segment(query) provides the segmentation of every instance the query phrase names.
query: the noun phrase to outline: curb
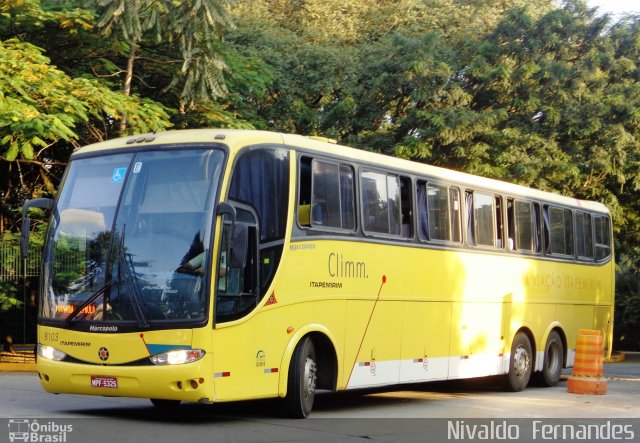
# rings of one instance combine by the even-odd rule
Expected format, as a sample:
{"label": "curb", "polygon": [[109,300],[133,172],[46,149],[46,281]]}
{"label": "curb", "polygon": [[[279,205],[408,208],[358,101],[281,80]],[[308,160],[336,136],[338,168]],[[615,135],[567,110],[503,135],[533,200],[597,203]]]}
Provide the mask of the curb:
{"label": "curb", "polygon": [[7,372],[37,372],[36,365],[35,363],[0,363],[0,373]]}
{"label": "curb", "polygon": [[604,363],[616,363],[621,362],[625,360],[625,354],[620,352],[616,353],[612,353],[611,357],[604,359]]}

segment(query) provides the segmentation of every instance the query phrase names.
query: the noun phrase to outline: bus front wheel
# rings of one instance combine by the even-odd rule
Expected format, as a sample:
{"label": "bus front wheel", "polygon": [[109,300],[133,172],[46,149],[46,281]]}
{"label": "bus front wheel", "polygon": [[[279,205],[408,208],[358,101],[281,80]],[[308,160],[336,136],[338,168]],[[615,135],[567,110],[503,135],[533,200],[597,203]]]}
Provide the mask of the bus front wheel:
{"label": "bus front wheel", "polygon": [[564,349],[561,337],[558,332],[554,330],[550,333],[545,346],[544,360],[542,374],[543,381],[546,386],[552,387],[557,385],[560,379],[562,371],[564,359]]}
{"label": "bus front wheel", "polygon": [[285,409],[288,415],[294,418],[305,418],[310,414],[314,402],[317,379],[316,353],[314,343],[310,337],[306,337],[296,346],[289,369],[287,394],[284,400]]}
{"label": "bus front wheel", "polygon": [[524,390],[528,385],[532,372],[533,358],[532,347],[529,338],[524,332],[520,331],[515,335],[511,349],[509,371],[507,375],[507,386],[509,390],[516,392]]}

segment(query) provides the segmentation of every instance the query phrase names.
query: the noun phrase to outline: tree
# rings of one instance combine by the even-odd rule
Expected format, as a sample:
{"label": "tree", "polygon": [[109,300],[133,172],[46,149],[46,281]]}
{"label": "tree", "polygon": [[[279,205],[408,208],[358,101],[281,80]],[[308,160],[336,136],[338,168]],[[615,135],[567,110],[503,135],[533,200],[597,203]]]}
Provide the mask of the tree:
{"label": "tree", "polygon": [[[173,79],[170,84],[165,85],[165,90],[181,83],[179,106],[182,113],[200,99],[207,100],[224,95],[227,91],[223,75],[227,68],[221,56],[220,38],[224,29],[233,25],[226,10],[226,0],[196,0],[179,2],[168,0],[88,0],[87,5],[96,8],[99,15],[97,26],[106,37],[114,34],[124,42],[123,48],[126,52],[126,68],[115,73],[124,73],[123,88],[124,95],[130,95],[134,76],[134,65],[140,54],[145,52],[145,45],[152,45],[167,41],[178,46],[179,59],[164,56],[156,60],[160,63],[168,62],[181,65],[179,70],[175,70]],[[122,113],[120,121],[120,132],[124,134],[127,124],[127,115]]]}
{"label": "tree", "polygon": [[[310,0],[295,2],[296,8],[288,8],[279,0],[238,3],[244,21],[227,37],[239,52],[260,57],[273,68],[273,79],[264,98],[252,98],[258,115],[268,127],[286,131],[324,135],[360,147],[573,196],[604,202],[613,213],[617,256],[635,258],[640,236],[640,91],[640,16],[615,21],[597,15],[581,1],[567,1],[561,8],[551,8],[544,2],[508,9],[518,2],[488,2],[409,1],[387,2],[350,1],[340,4]],[[638,328],[634,308],[640,295],[632,286],[620,284],[619,307],[627,332]],[[322,10],[326,21],[305,21],[308,16]],[[619,274],[632,281],[638,272],[624,268]],[[395,15],[402,10],[412,13]]]}
{"label": "tree", "polygon": [[296,35],[309,43],[339,46],[369,42],[374,42],[384,36],[399,30],[422,34],[436,32],[451,41],[460,42],[468,38],[476,38],[490,32],[502,17],[505,11],[513,7],[530,5],[535,14],[541,14],[553,8],[553,2],[548,0],[537,0],[533,2],[524,0],[326,0],[237,0],[232,11],[241,27],[248,22],[268,23],[282,32]]}
{"label": "tree", "polygon": [[75,28],[73,23],[83,23],[81,27],[87,26],[86,13],[57,13],[40,9],[38,1],[29,0],[4,6],[0,23],[0,122],[0,215],[0,232],[7,228],[14,229],[19,209],[25,199],[53,194],[71,151],[82,140],[82,144],[105,139],[118,114],[127,112],[133,131],[146,132],[161,130],[170,126],[168,109],[160,104],[136,95],[128,96],[112,90],[98,80],[84,76],[72,77],[54,66],[41,48],[20,40],[24,32],[36,28],[49,26],[54,22],[56,28],[63,33]]}

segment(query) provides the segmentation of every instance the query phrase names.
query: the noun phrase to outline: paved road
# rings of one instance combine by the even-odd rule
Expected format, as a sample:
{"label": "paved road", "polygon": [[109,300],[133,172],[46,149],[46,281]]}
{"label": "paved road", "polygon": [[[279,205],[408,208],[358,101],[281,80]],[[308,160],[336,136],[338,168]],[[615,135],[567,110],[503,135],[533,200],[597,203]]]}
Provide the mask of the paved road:
{"label": "paved road", "polygon": [[[7,425],[15,427],[18,419],[38,422],[38,426],[50,424],[55,434],[56,426],[71,425],[74,431],[64,434],[65,442],[170,442],[186,440],[194,442],[226,441],[249,442],[338,441],[353,442],[368,439],[379,441],[424,441],[427,434],[431,441],[447,441],[452,435],[447,435],[449,422],[502,424],[504,420],[530,431],[532,419],[540,419],[544,423],[559,419],[561,423],[602,423],[617,418],[640,438],[640,360],[628,361],[606,365],[605,373],[609,378],[609,394],[602,396],[586,396],[567,393],[565,382],[554,388],[531,387],[519,394],[501,391],[496,381],[489,379],[403,386],[397,390],[370,390],[340,393],[319,393],[311,418],[304,420],[288,420],[279,416],[279,403],[273,400],[211,405],[183,405],[177,412],[169,413],[156,410],[147,400],[46,394],[42,391],[35,374],[1,373],[0,381],[0,442],[10,441]],[[540,439],[527,439],[520,435],[519,441],[536,441]]]}

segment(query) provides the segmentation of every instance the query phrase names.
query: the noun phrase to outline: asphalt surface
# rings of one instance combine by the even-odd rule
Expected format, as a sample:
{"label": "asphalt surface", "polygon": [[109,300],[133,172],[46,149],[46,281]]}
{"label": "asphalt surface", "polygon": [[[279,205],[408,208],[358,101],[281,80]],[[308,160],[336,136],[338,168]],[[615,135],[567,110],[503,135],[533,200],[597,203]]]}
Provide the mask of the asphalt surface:
{"label": "asphalt surface", "polygon": [[[567,393],[565,380],[555,388],[531,387],[520,393],[504,392],[498,379],[488,379],[408,385],[385,389],[352,391],[339,393],[319,393],[311,417],[305,420],[293,420],[282,417],[279,401],[270,400],[207,405],[186,404],[174,411],[161,411],[153,407],[148,400],[49,394],[43,392],[34,373],[0,373],[0,443],[8,442],[13,434],[14,441],[117,442],[173,442],[178,441],[205,442],[329,442],[340,441],[351,442],[367,440],[382,441],[488,441],[472,430],[493,429],[493,441],[543,441],[546,434],[556,441],[564,439],[552,432],[572,426],[596,426],[599,432],[609,433],[576,441],[596,441],[618,429],[621,439],[640,441],[640,356],[632,355],[624,361],[605,365],[609,393],[605,395],[582,395]],[[29,425],[29,439],[17,440],[15,431]],[[501,431],[510,430],[512,438],[501,439]]]}

